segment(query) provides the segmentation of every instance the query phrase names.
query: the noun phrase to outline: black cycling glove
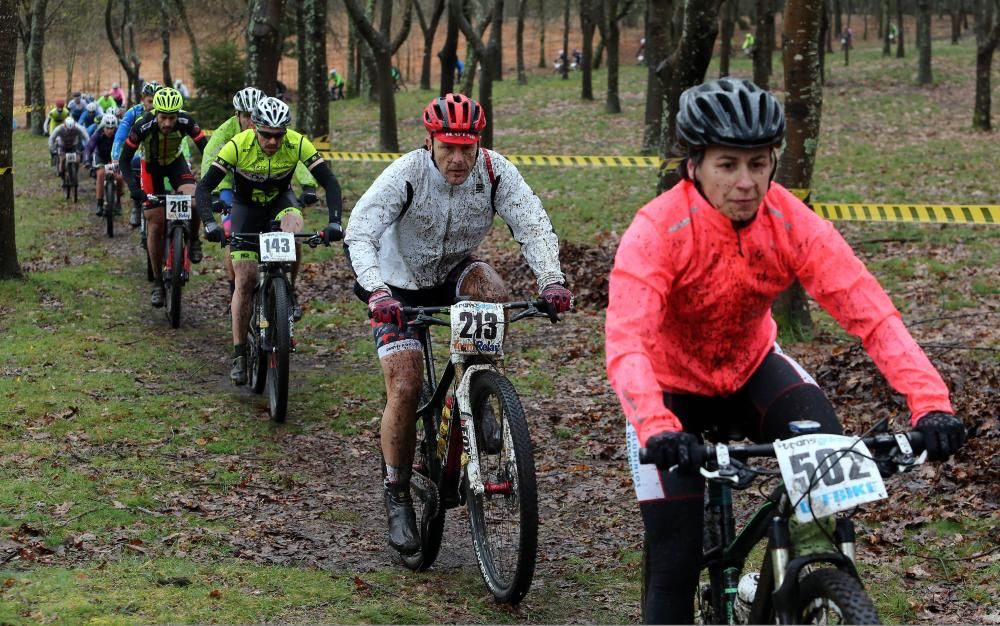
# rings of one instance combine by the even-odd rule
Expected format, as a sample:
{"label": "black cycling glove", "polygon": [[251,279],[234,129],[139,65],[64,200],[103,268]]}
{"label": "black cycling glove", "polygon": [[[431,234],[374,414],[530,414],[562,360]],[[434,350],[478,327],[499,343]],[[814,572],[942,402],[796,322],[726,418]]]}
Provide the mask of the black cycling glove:
{"label": "black cycling glove", "polygon": [[650,437],[646,442],[647,458],[654,463],[662,470],[667,470],[677,465],[677,474],[684,476],[694,475],[700,466],[702,461],[699,454],[700,442],[695,435],[685,432],[661,432]]}
{"label": "black cycling glove", "polygon": [[965,428],[960,420],[951,414],[940,412],[930,412],[919,419],[915,428],[924,435],[924,445],[929,461],[945,461],[962,447],[966,437]]}

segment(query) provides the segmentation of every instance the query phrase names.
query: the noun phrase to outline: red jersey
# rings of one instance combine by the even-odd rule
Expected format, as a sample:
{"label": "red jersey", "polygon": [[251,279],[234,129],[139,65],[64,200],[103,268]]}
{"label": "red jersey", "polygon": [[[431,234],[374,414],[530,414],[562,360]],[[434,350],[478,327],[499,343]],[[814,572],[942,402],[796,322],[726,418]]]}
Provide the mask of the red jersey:
{"label": "red jersey", "polygon": [[914,422],[930,411],[953,413],[945,383],[903,325],[899,311],[831,223],[818,216],[782,186],[772,183],[754,220],[739,229],[703,197],[690,181],[683,181],[642,208],[621,240],[610,279],[606,327],[606,352],[608,377],[643,445],[653,433],[682,430],[679,420],[664,406],[663,391],[725,397],[742,387],[772,348],[778,331],[770,309],[776,297],[798,278],[808,293],[848,332],[859,339],[892,387],[905,396]]}

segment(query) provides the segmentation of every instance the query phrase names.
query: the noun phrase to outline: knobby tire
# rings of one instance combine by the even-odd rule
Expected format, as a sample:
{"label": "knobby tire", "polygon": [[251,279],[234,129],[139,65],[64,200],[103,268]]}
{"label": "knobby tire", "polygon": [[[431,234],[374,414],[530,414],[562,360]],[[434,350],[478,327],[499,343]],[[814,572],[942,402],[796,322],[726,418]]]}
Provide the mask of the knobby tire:
{"label": "knobby tire", "polygon": [[[844,571],[831,568],[823,568],[811,572],[801,579],[794,618],[794,623],[803,624],[821,623],[826,624],[838,623],[847,624],[881,624],[877,611],[860,581]],[[836,610],[830,604],[836,606]]]}
{"label": "knobby tire", "polygon": [[501,432],[502,447],[499,454],[485,454],[485,444],[480,445],[480,471],[484,484],[509,485],[509,490],[501,493],[475,495],[466,484],[470,527],[477,559],[484,581],[497,602],[516,604],[526,595],[531,585],[537,557],[538,515],[536,480],[532,446],[524,411],[515,389],[509,380],[497,372],[488,370],[474,373],[470,390],[471,411],[476,427],[477,441],[482,438],[482,420],[484,415],[495,415]]}
{"label": "knobby tire", "polygon": [[[445,508],[441,502],[440,491],[442,484],[442,459],[437,452],[437,440],[441,419],[441,407],[434,407],[418,417],[417,440],[414,462],[413,478],[411,478],[411,491],[414,502],[421,547],[419,551],[412,555],[400,555],[404,566],[415,571],[424,571],[431,567],[439,552],[443,536],[445,517]],[[420,401],[420,407],[429,401],[433,393],[429,386],[425,384]],[[429,483],[425,486],[424,479]]]}
{"label": "knobby tire", "polygon": [[[261,330],[259,324],[259,313],[261,309],[261,299],[265,297],[265,290],[259,287],[254,292],[251,302],[252,310],[247,334],[246,349],[247,369],[250,388],[255,394],[262,394],[265,387],[267,378],[267,356],[263,350]],[[270,334],[270,325],[264,332]]]}
{"label": "knobby tire", "polygon": [[113,179],[113,175],[106,173],[104,186],[105,208],[106,233],[109,238],[114,238],[114,219],[115,213],[118,208],[117,203],[117,191],[115,183]]}
{"label": "knobby tire", "polygon": [[169,255],[170,253],[172,261],[171,273],[166,283],[167,291],[167,312],[170,323],[173,328],[178,328],[180,324],[182,307],[181,300],[183,281],[185,234],[183,228],[173,228],[171,234]]}
{"label": "knobby tire", "polygon": [[287,283],[282,279],[275,279],[268,283],[271,290],[271,296],[269,300],[269,323],[272,330],[270,352],[266,354],[268,367],[267,382],[271,418],[276,422],[284,422],[286,417],[289,380],[289,362],[291,331],[290,323],[291,309]]}

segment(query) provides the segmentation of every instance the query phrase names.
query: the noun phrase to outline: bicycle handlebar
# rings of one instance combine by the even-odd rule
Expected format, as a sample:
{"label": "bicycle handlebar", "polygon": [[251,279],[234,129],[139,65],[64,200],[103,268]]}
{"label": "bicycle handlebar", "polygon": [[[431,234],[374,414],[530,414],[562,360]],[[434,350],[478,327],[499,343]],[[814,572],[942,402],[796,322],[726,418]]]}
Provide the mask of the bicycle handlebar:
{"label": "bicycle handlebar", "polygon": [[[302,240],[313,249],[321,244],[330,245],[326,242],[323,231],[313,233],[294,233],[293,237],[298,240]],[[221,243],[222,247],[226,247],[234,242],[247,243],[258,239],[262,233],[257,233],[232,233],[228,236],[224,237]]]}
{"label": "bicycle handlebar", "polygon": [[[511,317],[510,323],[527,317],[547,317],[554,323],[559,319],[557,314],[547,301],[540,299],[527,301],[516,301],[500,303],[505,310],[522,310],[522,312]],[[451,305],[442,305],[440,306],[407,306],[401,307],[402,314],[412,323],[423,323],[427,325],[448,325],[448,323],[433,317],[437,314],[450,312]]]}
{"label": "bicycle handlebar", "polygon": [[[750,458],[775,458],[774,443],[765,444],[726,444],[731,458],[739,460],[746,460]],[[881,453],[890,453],[898,446],[894,433],[879,433],[879,434],[861,438],[873,455]],[[694,451],[695,464],[703,467],[716,460],[716,444],[695,446]],[[924,450],[923,434],[916,430],[911,430],[904,433],[914,453],[918,454]],[[641,464],[656,464],[646,447],[642,447],[639,452],[639,459]],[[661,470],[670,469],[661,467]]]}

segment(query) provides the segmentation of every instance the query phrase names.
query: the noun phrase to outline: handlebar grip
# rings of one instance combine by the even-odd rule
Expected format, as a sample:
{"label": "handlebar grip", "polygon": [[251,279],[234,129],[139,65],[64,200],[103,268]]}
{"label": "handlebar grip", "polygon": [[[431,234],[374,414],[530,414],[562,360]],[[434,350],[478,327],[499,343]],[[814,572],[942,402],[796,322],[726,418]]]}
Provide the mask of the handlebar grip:
{"label": "handlebar grip", "polygon": [[557,323],[560,319],[556,310],[549,302],[543,299],[539,299],[533,304],[537,309],[547,315],[551,323]]}

